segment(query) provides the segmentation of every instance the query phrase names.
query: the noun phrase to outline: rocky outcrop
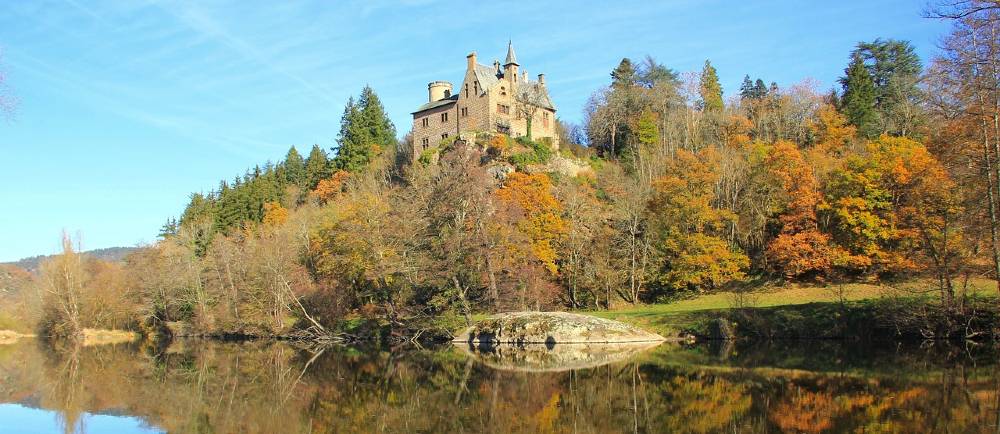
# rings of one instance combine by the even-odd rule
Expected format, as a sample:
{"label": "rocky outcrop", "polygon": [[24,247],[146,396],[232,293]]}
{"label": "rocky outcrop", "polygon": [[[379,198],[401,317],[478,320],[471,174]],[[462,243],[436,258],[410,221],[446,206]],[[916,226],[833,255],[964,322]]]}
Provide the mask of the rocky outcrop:
{"label": "rocky outcrop", "polygon": [[495,315],[474,325],[455,338],[455,342],[464,342],[483,346],[536,344],[609,343],[660,342],[666,340],[662,336],[644,331],[624,323],[586,315],[563,312],[513,312]]}
{"label": "rocky outcrop", "polygon": [[592,167],[584,161],[574,158],[570,158],[557,154],[551,157],[545,164],[537,165],[533,165],[526,168],[527,172],[532,173],[558,173],[571,178],[584,174],[593,174],[594,172]]}

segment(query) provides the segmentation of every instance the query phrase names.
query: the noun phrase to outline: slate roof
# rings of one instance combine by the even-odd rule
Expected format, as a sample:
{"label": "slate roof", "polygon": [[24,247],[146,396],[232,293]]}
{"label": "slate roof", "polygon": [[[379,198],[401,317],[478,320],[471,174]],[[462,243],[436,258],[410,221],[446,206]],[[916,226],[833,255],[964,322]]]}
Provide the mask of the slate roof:
{"label": "slate roof", "polygon": [[536,81],[525,80],[518,83],[518,92],[522,93],[526,92],[531,93],[527,99],[529,101],[538,101],[541,107],[555,110],[555,107],[550,98],[545,87]]}
{"label": "slate roof", "polygon": [[411,112],[411,114],[415,114],[423,111],[447,105],[457,102],[459,95],[456,93],[447,98],[436,101],[426,103],[417,108],[414,112]]}
{"label": "slate roof", "polygon": [[[475,64],[475,71],[476,79],[480,82],[481,93],[485,93],[495,85],[499,83],[504,76],[503,71],[490,66]],[[544,86],[540,85],[537,81],[529,80],[521,80],[517,86],[519,92],[539,92],[542,94],[538,98],[542,103],[542,107],[556,110]]]}
{"label": "slate roof", "polygon": [[[476,79],[480,84],[481,94],[486,92],[499,83],[504,77],[503,70],[495,66],[482,65],[477,63],[474,67],[474,72]],[[538,96],[532,95],[528,98],[531,100],[537,99],[542,107],[554,110],[556,109],[550,98],[546,88],[536,81],[528,80],[522,80],[517,83],[518,92],[541,93]],[[457,92],[448,98],[423,104],[410,114],[413,114],[454,103],[458,100],[459,92]],[[518,65],[512,44],[509,42],[507,55],[505,65],[510,64]]]}
{"label": "slate roof", "polygon": [[517,62],[515,53],[512,45],[512,41],[509,41],[508,48],[507,57],[506,55],[505,65],[510,64],[520,65]]}

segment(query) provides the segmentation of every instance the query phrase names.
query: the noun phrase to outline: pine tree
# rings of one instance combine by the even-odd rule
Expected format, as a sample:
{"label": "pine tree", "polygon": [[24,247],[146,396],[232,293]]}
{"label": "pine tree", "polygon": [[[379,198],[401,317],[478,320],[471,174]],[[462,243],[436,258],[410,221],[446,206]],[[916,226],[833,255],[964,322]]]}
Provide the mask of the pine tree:
{"label": "pine tree", "polygon": [[282,165],[284,174],[285,181],[291,184],[300,186],[304,184],[306,180],[305,173],[305,162],[301,155],[297,151],[293,145],[287,153],[284,161]]}
{"label": "pine tree", "polygon": [[611,72],[612,82],[612,86],[619,89],[632,87],[636,83],[638,76],[636,69],[632,62],[629,58],[623,58],[618,66]]}
{"label": "pine tree", "polygon": [[742,100],[753,99],[754,93],[754,85],[749,75],[745,75],[742,83],[740,89],[740,97]]}
{"label": "pine tree", "polygon": [[875,105],[876,99],[876,89],[871,74],[865,65],[863,57],[857,52],[852,55],[851,61],[845,72],[846,76],[840,79],[843,90],[843,95],[841,99],[841,111],[853,126],[857,128],[859,134],[864,137],[874,137],[877,133]]}
{"label": "pine tree", "polygon": [[371,143],[378,146],[380,151],[393,148],[396,143],[396,129],[387,114],[378,96],[371,87],[367,86],[363,90],[359,100],[359,104],[361,108],[361,115],[362,125],[367,129],[368,137]]}
{"label": "pine tree", "polygon": [[758,78],[754,85],[754,94],[757,99],[762,99],[767,96],[768,90],[763,80]]}
{"label": "pine tree", "polygon": [[912,134],[922,121],[920,114],[921,91],[918,86],[922,67],[919,57],[915,52],[913,45],[906,41],[876,39],[872,42],[858,44],[852,55],[860,56],[871,77],[875,91],[874,110],[879,131],[897,135]]}
{"label": "pine tree", "polygon": [[353,172],[365,167],[378,155],[384,150],[395,148],[396,140],[395,136],[396,132],[395,127],[389,119],[377,95],[371,87],[367,86],[363,89],[357,104],[352,97],[346,105],[341,121],[341,128],[338,139],[339,144],[334,164],[338,169]]}
{"label": "pine tree", "polygon": [[710,61],[706,60],[700,79],[700,91],[702,110],[710,112],[721,112],[724,108],[722,88],[718,78],[716,69],[711,65]]}
{"label": "pine tree", "polygon": [[321,149],[318,145],[314,145],[310,153],[305,162],[305,178],[307,183],[307,187],[311,190],[318,184],[320,180],[327,178],[330,174],[330,164],[326,152]]}

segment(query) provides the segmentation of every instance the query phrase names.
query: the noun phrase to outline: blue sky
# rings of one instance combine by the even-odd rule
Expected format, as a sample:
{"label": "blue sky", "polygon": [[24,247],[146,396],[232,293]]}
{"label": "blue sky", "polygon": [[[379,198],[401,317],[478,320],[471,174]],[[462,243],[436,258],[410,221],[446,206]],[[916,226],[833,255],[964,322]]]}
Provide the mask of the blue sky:
{"label": "blue sky", "polygon": [[734,94],[745,73],[786,86],[811,77],[827,90],[842,72],[853,44],[878,37],[911,40],[924,60],[931,58],[947,24],[921,18],[922,1],[567,1],[563,2],[329,1],[135,1],[34,0],[5,2],[0,8],[0,65],[19,101],[15,119],[0,123],[0,262],[57,251],[61,230],[82,234],[84,249],[151,243],[164,220],[181,212],[191,192],[206,191],[261,162],[279,160],[293,144],[305,153],[312,144],[333,147],[343,104],[367,83],[377,90],[402,136],[410,127],[409,111],[425,101],[429,80],[460,81],[468,51],[477,50],[481,64],[504,56],[507,40],[513,39],[520,63],[531,75],[543,72],[561,117],[578,123],[588,96],[609,80],[608,74],[622,57],[640,58],[648,54],[677,71],[698,71],[706,58],[715,64],[727,94]]}

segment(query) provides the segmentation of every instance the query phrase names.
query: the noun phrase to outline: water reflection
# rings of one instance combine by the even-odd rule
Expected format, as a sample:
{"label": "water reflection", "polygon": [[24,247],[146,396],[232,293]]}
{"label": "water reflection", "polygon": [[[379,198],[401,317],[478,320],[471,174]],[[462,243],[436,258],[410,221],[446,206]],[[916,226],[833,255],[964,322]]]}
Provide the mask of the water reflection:
{"label": "water reflection", "polygon": [[[826,432],[997,432],[999,380],[994,349],[967,348],[811,343],[734,346],[680,346],[668,344],[606,365],[555,372],[528,372],[494,368],[458,348],[394,351],[384,349],[302,348],[279,342],[223,343],[185,340],[164,349],[134,345],[50,349],[30,340],[0,347],[0,401],[57,413],[58,424],[40,425],[30,432],[70,432],[82,425],[86,432],[95,415],[124,416],[137,427],[179,433],[473,432]],[[0,408],[0,427],[11,427],[23,420]]]}
{"label": "water reflection", "polygon": [[3,434],[31,434],[49,432],[80,433],[106,433],[129,434],[162,433],[158,428],[148,426],[139,418],[109,414],[94,414],[86,413],[77,419],[74,425],[66,425],[63,417],[56,412],[14,404],[0,404],[0,418]]}
{"label": "water reflection", "polygon": [[661,342],[604,343],[546,344],[508,345],[487,345],[479,343],[456,342],[455,347],[463,351],[471,357],[493,369],[509,370],[527,372],[560,372],[594,368],[609,364],[628,360],[644,352],[659,346]]}

